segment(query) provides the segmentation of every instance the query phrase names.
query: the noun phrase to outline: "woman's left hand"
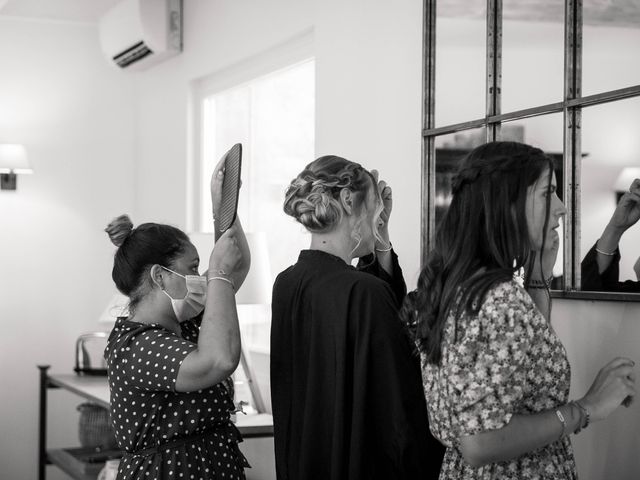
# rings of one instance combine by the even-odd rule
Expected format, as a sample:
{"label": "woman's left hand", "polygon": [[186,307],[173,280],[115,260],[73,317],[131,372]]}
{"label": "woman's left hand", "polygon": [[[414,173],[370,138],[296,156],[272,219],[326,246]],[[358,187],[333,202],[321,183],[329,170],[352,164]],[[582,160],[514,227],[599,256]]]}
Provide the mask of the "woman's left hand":
{"label": "woman's left hand", "polygon": [[388,224],[391,213],[393,207],[392,190],[390,186],[383,180],[378,180],[379,175],[377,170],[372,170],[371,172],[375,179],[377,183],[378,191],[382,200],[384,209],[381,214],[381,218],[385,225],[386,226]]}

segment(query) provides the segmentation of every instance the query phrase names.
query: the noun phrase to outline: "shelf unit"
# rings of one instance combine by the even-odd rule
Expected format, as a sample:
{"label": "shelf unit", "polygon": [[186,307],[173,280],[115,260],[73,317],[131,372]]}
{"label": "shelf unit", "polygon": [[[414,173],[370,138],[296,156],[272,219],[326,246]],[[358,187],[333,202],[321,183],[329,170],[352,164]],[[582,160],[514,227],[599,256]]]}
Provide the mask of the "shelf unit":
{"label": "shelf unit", "polygon": [[[106,376],[88,376],[73,374],[48,374],[49,365],[38,365],[40,376],[39,426],[38,469],[38,480],[46,480],[46,465],[51,464],[55,465],[76,480],[95,480],[103,463],[97,463],[93,465],[79,462],[75,458],[89,452],[88,449],[75,448],[67,449],[47,449],[46,444],[47,418],[47,404],[48,390],[62,388],[99,405],[109,408],[109,389]],[[273,436],[273,419],[271,415],[266,413],[247,415],[237,415],[236,424],[244,439]],[[109,451],[104,453],[114,453],[118,451]]]}

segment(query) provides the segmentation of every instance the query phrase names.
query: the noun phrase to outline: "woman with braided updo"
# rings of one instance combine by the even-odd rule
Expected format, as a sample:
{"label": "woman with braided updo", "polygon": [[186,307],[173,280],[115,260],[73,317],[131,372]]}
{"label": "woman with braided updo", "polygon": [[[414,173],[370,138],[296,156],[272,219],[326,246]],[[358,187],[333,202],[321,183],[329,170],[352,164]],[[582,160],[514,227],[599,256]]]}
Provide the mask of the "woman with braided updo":
{"label": "woman with braided updo", "polygon": [[[614,359],[600,371],[588,392],[579,400],[569,401],[570,369],[565,350],[550,324],[550,299],[548,291],[559,243],[557,229],[566,209],[556,194],[556,182],[552,160],[537,148],[514,142],[494,142],[476,148],[464,159],[453,181],[453,200],[437,231],[435,245],[419,278],[418,289],[407,296],[400,315],[413,333],[421,358],[424,389],[433,433],[447,447],[440,476],[440,480],[526,480],[530,479],[571,480],[578,478],[569,436],[606,417],[622,403],[628,404],[634,392],[633,361],[623,358]],[[524,271],[523,287],[517,280],[519,271]]]}
{"label": "woman with braided updo", "polygon": [[[279,274],[273,287],[271,345],[271,379],[277,476],[281,480],[436,479],[444,449],[430,435],[417,358],[413,357],[411,343],[397,316],[397,310],[406,292],[401,270],[389,239],[388,222],[392,207],[391,189],[383,181],[377,182],[377,173],[368,171],[358,164],[336,156],[324,156],[309,164],[292,182],[286,192],[284,211],[303,225],[311,234],[311,247],[300,253],[297,263]],[[352,259],[362,257],[358,269],[351,266]]]}
{"label": "woman with braided updo", "polygon": [[[106,230],[116,247],[112,276],[118,290],[129,297],[129,316],[118,318],[110,335],[105,353],[110,391],[111,414],[118,444],[125,454],[119,466],[118,480],[151,479],[245,479],[244,468],[249,465],[237,446],[241,438],[229,415],[235,411],[230,377],[238,364],[240,355],[240,336],[235,301],[235,290],[241,287],[249,268],[250,256],[246,239],[238,221],[217,240],[209,259],[206,275],[199,275],[200,260],[196,249],[184,232],[167,224],[145,223],[134,227],[128,216],[124,215],[111,222]],[[212,183],[213,216],[220,210],[223,162],[216,167]]]}

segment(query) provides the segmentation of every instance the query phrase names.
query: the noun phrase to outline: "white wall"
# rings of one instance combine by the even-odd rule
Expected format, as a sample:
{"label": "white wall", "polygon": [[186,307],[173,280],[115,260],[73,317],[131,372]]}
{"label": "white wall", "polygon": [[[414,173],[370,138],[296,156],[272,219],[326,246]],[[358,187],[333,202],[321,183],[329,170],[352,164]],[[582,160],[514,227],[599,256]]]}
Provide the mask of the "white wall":
{"label": "white wall", "polygon": [[[566,347],[572,371],[571,399],[579,399],[587,392],[600,368],[619,355],[631,358],[636,362],[636,375],[640,364],[639,344],[640,334],[640,304],[632,303],[556,300],[553,304],[553,325]],[[637,400],[628,408],[620,408],[606,420],[591,425],[585,430],[572,438],[580,480],[614,479],[619,480],[638,480],[640,472],[640,408]]]}
{"label": "white wall", "polygon": [[[0,142],[24,143],[36,173],[18,177],[17,191],[0,190],[0,318],[4,327],[0,339],[0,432],[0,462],[3,479],[28,480],[36,477],[38,385],[37,364],[51,364],[52,371],[67,372],[74,366],[74,341],[80,333],[97,329],[96,321],[110,296],[112,248],[103,228],[113,216],[133,209],[133,81],[108,67],[98,47],[96,28],[84,25],[0,19],[0,57],[3,63],[0,78]],[[77,415],[74,407],[82,401],[78,397],[51,392],[50,445],[71,446],[77,444]],[[52,479],[63,477],[50,466]]]}

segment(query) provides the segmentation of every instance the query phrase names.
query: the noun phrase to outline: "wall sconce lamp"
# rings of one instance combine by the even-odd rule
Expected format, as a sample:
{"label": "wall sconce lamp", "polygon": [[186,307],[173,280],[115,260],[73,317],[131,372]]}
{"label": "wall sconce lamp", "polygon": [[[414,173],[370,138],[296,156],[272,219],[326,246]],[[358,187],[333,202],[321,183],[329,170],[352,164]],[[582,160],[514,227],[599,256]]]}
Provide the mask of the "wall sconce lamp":
{"label": "wall sconce lamp", "polygon": [[614,191],[616,194],[616,204],[625,192],[629,191],[631,185],[636,178],[640,178],[640,167],[624,167],[621,171],[614,183]]}
{"label": "wall sconce lamp", "polygon": [[0,189],[5,190],[16,190],[17,179],[16,174],[34,173],[29,163],[25,147],[19,144],[0,144]]}

